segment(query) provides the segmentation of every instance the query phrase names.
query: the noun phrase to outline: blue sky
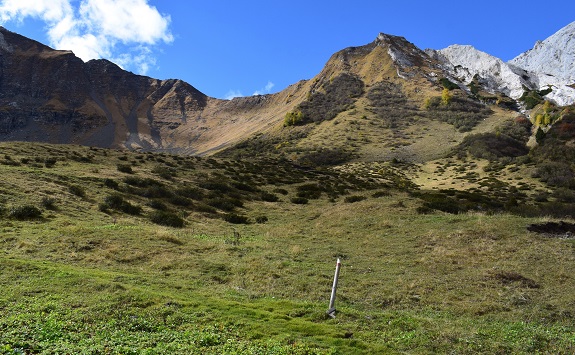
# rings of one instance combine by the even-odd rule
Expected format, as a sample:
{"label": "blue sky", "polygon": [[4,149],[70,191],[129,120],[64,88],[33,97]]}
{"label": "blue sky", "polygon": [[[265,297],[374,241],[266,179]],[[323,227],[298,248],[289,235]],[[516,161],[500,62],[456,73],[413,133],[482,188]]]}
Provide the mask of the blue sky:
{"label": "blue sky", "polygon": [[374,40],[379,32],[403,36],[421,48],[441,49],[451,44],[468,44],[507,61],[533,47],[535,41],[544,39],[575,20],[575,1],[450,1],[384,1],[296,0],[286,1],[254,0],[250,1],[140,0],[0,0],[0,23],[8,29],[59,49],[70,49],[85,60],[96,56],[110,59],[128,70],[160,79],[176,78],[184,80],[206,94],[218,98],[276,92],[300,80],[315,76],[333,53],[346,47],[366,44]]}

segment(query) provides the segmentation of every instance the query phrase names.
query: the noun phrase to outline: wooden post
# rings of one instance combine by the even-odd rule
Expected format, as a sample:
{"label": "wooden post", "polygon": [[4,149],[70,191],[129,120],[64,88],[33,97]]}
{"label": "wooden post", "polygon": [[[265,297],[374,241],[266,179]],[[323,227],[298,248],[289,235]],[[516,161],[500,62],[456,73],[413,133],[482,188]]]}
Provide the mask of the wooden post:
{"label": "wooden post", "polygon": [[341,264],[340,260],[338,257],[337,261],[334,279],[332,289],[328,311],[326,312],[328,316],[332,317],[330,318],[335,318],[335,314],[336,310],[335,305],[336,292],[338,281]]}

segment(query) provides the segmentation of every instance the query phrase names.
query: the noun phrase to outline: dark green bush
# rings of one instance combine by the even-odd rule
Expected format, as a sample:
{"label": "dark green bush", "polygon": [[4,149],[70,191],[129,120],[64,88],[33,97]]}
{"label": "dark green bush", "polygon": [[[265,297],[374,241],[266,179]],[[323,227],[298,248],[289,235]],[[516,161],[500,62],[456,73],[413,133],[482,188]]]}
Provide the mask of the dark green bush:
{"label": "dark green bush", "polygon": [[32,205],[26,205],[20,206],[12,207],[9,211],[8,217],[19,220],[27,220],[40,218],[42,215],[42,211],[36,207]]}
{"label": "dark green bush", "polygon": [[549,185],[554,186],[571,188],[575,187],[575,174],[573,170],[569,164],[561,162],[550,162],[546,162],[539,165],[536,171],[532,176],[538,178]]}
{"label": "dark green bush", "polygon": [[459,89],[458,88],[460,87],[446,78],[441,78],[440,81],[441,85],[445,88],[449,90]]}
{"label": "dark green bush", "polygon": [[229,213],[231,214],[226,214],[222,217],[226,222],[234,224],[249,224],[249,220],[247,216],[240,215],[233,213]]}
{"label": "dark green bush", "polygon": [[150,216],[150,220],[154,223],[160,225],[177,228],[183,228],[185,224],[185,220],[175,214],[171,212],[163,211],[154,211]]}
{"label": "dark green bush", "polygon": [[524,142],[518,140],[504,134],[484,133],[474,134],[466,136],[462,142],[455,149],[456,154],[461,157],[465,157],[468,153],[477,158],[482,158],[492,161],[496,161],[506,157],[509,158],[514,158],[526,155],[529,151]]}
{"label": "dark green bush", "polygon": [[44,161],[45,167],[50,168],[54,167],[57,161],[57,159],[52,157],[50,158],[46,158]]}
{"label": "dark green bush", "polygon": [[186,197],[194,200],[199,201],[203,200],[205,198],[205,194],[204,191],[199,188],[190,186],[180,188],[176,189],[175,193],[178,195]]}
{"label": "dark green bush", "polygon": [[155,200],[150,200],[147,205],[152,208],[158,210],[163,211],[167,211],[168,209],[167,205],[162,202],[163,201]]}
{"label": "dark green bush", "polygon": [[120,208],[124,202],[124,201],[123,197],[119,194],[111,194],[104,198],[104,202],[103,203],[109,208],[116,209],[120,209]]}
{"label": "dark green bush", "polygon": [[389,191],[379,190],[381,191],[377,191],[371,195],[373,196],[371,197],[377,198],[391,196],[391,193]]}
{"label": "dark green bush", "polygon": [[308,199],[301,197],[294,197],[290,199],[291,202],[295,204],[306,204],[310,201]]}
{"label": "dark green bush", "polygon": [[79,197],[85,197],[85,190],[83,187],[76,185],[73,185],[69,186],[69,192]]}
{"label": "dark green bush", "polygon": [[261,224],[268,222],[268,217],[266,216],[257,216],[255,219],[256,223]]}
{"label": "dark green bush", "polygon": [[352,107],[356,100],[363,92],[364,88],[364,84],[362,80],[356,76],[345,73],[334,78],[324,86],[324,91],[317,91],[310,95],[308,100],[303,102],[293,111],[295,116],[287,119],[293,121],[293,118],[300,119],[302,123],[315,122],[319,122],[332,119],[342,112]]}
{"label": "dark green bush", "polygon": [[274,189],[274,192],[283,195],[288,195],[289,192],[287,190],[280,188]]}
{"label": "dark green bush", "polygon": [[105,197],[103,202],[99,206],[100,211],[106,212],[111,209],[123,212],[129,214],[133,215],[137,215],[141,213],[142,207],[133,205],[129,202],[124,200],[124,198],[119,194],[112,194]]}
{"label": "dark green bush", "polygon": [[192,201],[186,197],[179,195],[172,195],[168,200],[168,202],[173,204],[177,206],[187,207],[191,205],[192,205]]}
{"label": "dark green bush", "polygon": [[177,176],[177,170],[174,168],[163,165],[158,165],[152,169],[152,173],[156,174],[164,179],[168,180],[172,180],[173,178]]}
{"label": "dark green bush", "polygon": [[226,192],[232,191],[232,187],[226,183],[221,181],[217,181],[211,180],[213,181],[208,181],[200,182],[199,185],[202,188],[213,191],[217,191],[225,193]]}
{"label": "dark green bush", "polygon": [[365,196],[353,195],[345,197],[344,202],[349,203],[353,203],[365,200],[366,198]]}
{"label": "dark green bush", "polygon": [[264,191],[265,192],[262,192],[260,196],[262,201],[271,202],[275,202],[279,201],[279,197],[276,195],[275,194]]}
{"label": "dark green bush", "polygon": [[106,178],[104,181],[104,185],[107,187],[112,189],[117,190],[119,189],[119,183],[112,179]]}
{"label": "dark green bush", "polygon": [[215,208],[219,209],[223,211],[233,211],[237,207],[243,207],[243,203],[240,199],[222,196],[221,196],[219,197],[211,198],[205,201],[206,204]]}
{"label": "dark green bush", "polygon": [[43,207],[49,210],[56,210],[56,206],[55,205],[56,201],[54,198],[46,196],[45,195],[42,199],[41,203]]}
{"label": "dark green bush", "polygon": [[117,166],[117,170],[124,173],[131,174],[133,173],[132,166],[129,164],[118,164]]}

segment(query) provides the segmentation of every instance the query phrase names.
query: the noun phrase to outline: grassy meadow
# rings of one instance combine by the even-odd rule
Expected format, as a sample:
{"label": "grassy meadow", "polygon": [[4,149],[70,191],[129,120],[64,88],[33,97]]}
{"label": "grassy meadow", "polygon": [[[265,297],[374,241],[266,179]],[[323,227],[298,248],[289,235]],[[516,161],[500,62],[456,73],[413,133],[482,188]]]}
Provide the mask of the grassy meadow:
{"label": "grassy meadow", "polygon": [[[374,168],[310,168],[279,160],[245,161],[107,150],[83,147],[24,143],[1,143],[0,152],[0,354],[322,354],[543,353],[566,354],[575,352],[575,243],[568,235],[552,236],[528,232],[528,225],[556,220],[546,216],[528,217],[517,212],[533,202],[530,193],[519,194],[514,184],[525,181],[490,176],[460,172],[473,180],[473,191],[462,195],[466,185],[449,166],[443,165],[443,175],[437,172],[439,164],[417,168],[383,163]],[[336,259],[342,259],[335,320],[326,316]],[[458,190],[440,192],[432,188],[455,181]],[[481,162],[468,169],[483,169]],[[513,197],[513,207],[504,203]]]}

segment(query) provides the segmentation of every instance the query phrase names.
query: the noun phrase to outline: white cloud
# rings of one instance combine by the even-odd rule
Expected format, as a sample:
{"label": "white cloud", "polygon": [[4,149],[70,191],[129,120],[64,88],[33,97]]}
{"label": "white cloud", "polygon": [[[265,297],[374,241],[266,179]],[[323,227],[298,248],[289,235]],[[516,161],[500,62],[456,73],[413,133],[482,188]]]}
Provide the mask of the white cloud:
{"label": "white cloud", "polygon": [[92,59],[105,58],[116,62],[124,68],[144,74],[156,63],[151,49],[155,45],[162,43],[171,43],[174,39],[169,28],[171,19],[169,15],[160,14],[156,8],[148,4],[148,0],[0,0],[0,18],[2,22],[13,21],[22,22],[28,17],[39,19],[46,23],[47,33],[51,45],[57,49],[73,50],[76,55],[86,61]]}
{"label": "white cloud", "polygon": [[255,95],[262,95],[269,94],[275,85],[273,82],[269,81],[268,82],[264,88],[259,90],[257,90],[252,94]]}
{"label": "white cloud", "polygon": [[37,17],[50,22],[56,22],[70,14],[73,13],[72,7],[69,0],[2,0],[0,3],[0,19],[3,21],[7,21],[14,20],[21,21],[26,17]]}
{"label": "white cloud", "polygon": [[230,100],[236,97],[243,97],[242,93],[238,90],[230,90],[225,96],[225,98],[226,100]]}

